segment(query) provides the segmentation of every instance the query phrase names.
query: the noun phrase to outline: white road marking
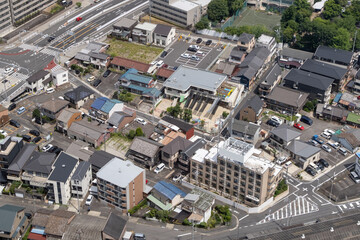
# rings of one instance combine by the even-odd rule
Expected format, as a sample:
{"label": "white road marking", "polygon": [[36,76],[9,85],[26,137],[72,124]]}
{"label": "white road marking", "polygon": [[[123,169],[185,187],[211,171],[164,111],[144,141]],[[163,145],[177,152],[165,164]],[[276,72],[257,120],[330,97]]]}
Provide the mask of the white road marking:
{"label": "white road marking", "polygon": [[322,203],[322,199],[321,201],[318,197],[314,196],[313,197],[319,201],[321,203]]}

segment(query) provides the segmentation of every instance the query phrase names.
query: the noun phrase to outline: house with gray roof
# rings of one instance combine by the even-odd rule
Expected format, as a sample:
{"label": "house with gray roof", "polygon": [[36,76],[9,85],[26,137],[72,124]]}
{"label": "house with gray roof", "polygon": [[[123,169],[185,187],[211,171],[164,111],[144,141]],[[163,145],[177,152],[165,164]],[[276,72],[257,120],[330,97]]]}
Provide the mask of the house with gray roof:
{"label": "house with gray roof", "polygon": [[35,151],[37,147],[37,145],[33,144],[25,144],[23,148],[20,151],[12,162],[9,166],[7,170],[7,179],[10,180],[17,181],[21,181],[21,173],[22,175],[24,165],[27,163]]}
{"label": "house with gray roof", "polygon": [[254,48],[256,42],[255,39],[255,35],[246,33],[242,33],[239,37],[237,43],[237,45],[238,49],[244,51],[248,53]]}
{"label": "house with gray roof", "polygon": [[152,206],[158,209],[168,211],[174,208],[181,203],[186,195],[184,192],[174,185],[170,183],[163,181],[158,181],[154,186],[149,196],[147,196],[148,201],[150,202],[150,206]]}
{"label": "house with gray roof", "polygon": [[345,123],[347,119],[347,115],[351,112],[347,110],[340,106],[332,106],[325,104],[317,104],[316,109],[316,116],[317,118],[327,120],[340,122],[341,123]]}
{"label": "house with gray roof", "polygon": [[59,115],[62,110],[68,107],[69,103],[68,101],[60,99],[55,99],[53,98],[48,101],[44,102],[40,105],[40,110],[42,114],[50,118],[51,119],[56,119]]}
{"label": "house with gray roof", "polygon": [[163,144],[154,141],[150,139],[148,139],[144,137],[135,137],[132,143],[131,144],[129,149],[126,154],[126,157],[135,161],[139,162],[143,164],[151,169],[154,166],[160,161],[161,157],[161,150],[163,146]]}
{"label": "house with gray roof", "polygon": [[321,102],[327,102],[330,100],[330,96],[334,79],[327,77],[322,76],[317,74],[308,72],[298,69],[292,69],[284,78],[283,82],[284,82],[283,86],[293,89],[296,89],[300,91],[309,93],[309,99],[316,99]]}
{"label": "house with gray roof", "polygon": [[71,197],[75,198],[84,199],[87,194],[91,184],[92,177],[91,164],[88,162],[84,161],[80,161],[74,173],[71,178]]}
{"label": "house with gray roof", "polygon": [[239,64],[244,60],[246,56],[246,52],[242,50],[235,46],[231,51],[230,54],[229,58],[229,62]]}
{"label": "house with gray roof", "polygon": [[92,65],[97,69],[103,68],[108,66],[110,63],[110,56],[105,53],[105,52],[109,47],[110,45],[104,43],[94,42],[90,42],[86,47],[82,49],[75,55],[74,59],[75,59],[83,65],[85,66]]}
{"label": "house with gray roof", "polygon": [[332,139],[335,141],[339,142],[341,145],[352,153],[356,153],[359,149],[360,145],[360,129],[355,129],[351,128],[349,129],[344,131],[339,134],[337,134],[333,135]]}
{"label": "house with gray roof", "polygon": [[94,152],[91,150],[89,148],[88,144],[82,141],[72,141],[72,142],[66,150],[65,152],[75,157],[79,158],[79,160],[84,161],[89,161],[90,158]]}
{"label": "house with gray roof", "polygon": [[174,168],[175,164],[177,161],[182,151],[183,151],[191,145],[193,144],[193,143],[185,138],[178,136],[169,143],[162,148],[161,153],[161,159],[167,164],[170,169]]}
{"label": "house with gray roof", "polygon": [[194,188],[191,192],[186,195],[183,202],[182,203],[182,210],[183,210],[191,214],[188,219],[190,221],[192,220],[198,223],[203,222],[207,222],[210,217],[212,212],[212,208],[215,203],[215,197],[210,194],[198,188]]}
{"label": "house with gray roof", "polygon": [[290,143],[296,140],[300,140],[301,132],[290,126],[286,124],[283,124],[278,127],[271,130],[270,133],[270,143],[276,148],[281,149],[285,149],[288,145],[289,147]]}
{"label": "house with gray roof", "polygon": [[32,92],[36,93],[42,91],[40,90],[45,90],[48,88],[49,84],[52,80],[51,73],[42,69],[33,74],[28,78],[26,80],[28,90],[29,88]]}
{"label": "house with gray roof", "polygon": [[239,66],[238,70],[237,71],[232,78],[232,81],[242,84],[248,89],[252,89],[253,86],[256,78],[260,73],[264,66],[270,59],[271,55],[270,54],[270,50],[264,47],[256,47],[248,54]]}
{"label": "house with gray roof", "polygon": [[24,235],[26,231],[30,221],[26,215],[25,214],[25,208],[23,207],[7,204],[6,204],[0,207],[0,239],[11,239],[9,240],[21,239],[23,235]]}
{"label": "house with gray roof", "polygon": [[1,165],[2,169],[6,169],[14,160],[23,147],[24,145],[22,138],[18,137],[17,137],[8,136],[3,139],[0,140],[0,157]]}
{"label": "house with gray roof", "polygon": [[319,45],[316,50],[314,54],[313,58],[319,60],[336,64],[340,66],[348,67],[351,63],[353,54],[353,52],[348,51],[340,49],[333,48],[326,46]]}
{"label": "house with gray roof", "polygon": [[313,57],[313,53],[311,52],[304,51],[287,47],[285,47],[280,50],[280,53],[278,59],[278,64],[282,67],[289,68],[287,69],[294,68],[298,68],[303,64],[305,60],[310,59]]}
{"label": "house with gray roof", "polygon": [[279,65],[277,64],[275,64],[266,74],[263,78],[262,81],[259,86],[258,90],[260,95],[265,96],[269,94],[272,90],[279,82],[281,79],[281,75],[282,71]]}
{"label": "house with gray roof", "polygon": [[254,145],[258,142],[260,136],[260,132],[261,128],[260,126],[251,122],[240,120],[233,118],[231,123],[230,130],[231,137],[250,143]]}
{"label": "house with gray roof", "polygon": [[102,231],[101,232],[102,238],[100,239],[113,240],[122,240],[126,230],[126,225],[127,221],[121,217],[112,212],[111,212],[108,217],[105,225]]}
{"label": "house with gray roof", "polygon": [[52,167],[52,171],[48,178],[47,183],[47,187],[48,191],[47,198],[54,203],[67,204],[71,197],[71,179],[74,174],[79,163],[78,159],[62,151],[58,156],[54,163]]}
{"label": "house with gray roof", "polygon": [[111,33],[112,36],[122,39],[127,39],[131,38],[131,35],[132,31],[137,24],[137,21],[132,19],[126,18],[121,18],[120,20],[116,22],[113,26],[113,29]]}
{"label": "house with gray roof", "polygon": [[248,99],[247,100],[240,110],[237,117],[235,117],[239,120],[241,120],[256,123],[260,118],[263,110],[264,104],[264,103],[258,95],[254,95],[254,96]]}
{"label": "house with gray roof", "polygon": [[116,128],[116,131],[118,131],[124,128],[126,124],[128,124],[134,120],[136,116],[136,111],[126,107],[125,107],[120,111],[114,112],[107,121],[107,122],[111,128],[112,127]]}
{"label": "house with gray roof", "polygon": [[189,172],[190,166],[190,161],[191,157],[195,155],[196,151],[205,147],[206,143],[207,143],[206,140],[198,136],[195,136],[189,139],[192,143],[190,146],[180,153],[180,155],[178,159],[178,168],[182,170],[182,171]]}
{"label": "house with gray roof", "polygon": [[57,131],[66,135],[69,128],[74,121],[80,121],[82,118],[82,112],[73,108],[65,108],[59,113],[56,119],[56,129]]}
{"label": "house with gray roof", "polygon": [[286,148],[286,150],[290,152],[290,157],[292,158],[296,165],[303,169],[305,169],[309,164],[319,160],[320,159],[320,155],[321,149],[317,147],[315,147],[307,143],[297,140],[293,140]]}
{"label": "house with gray roof", "polygon": [[291,89],[286,87],[280,86],[275,86],[269,95],[265,96],[264,101],[265,99],[266,107],[275,111],[282,112],[286,112],[286,113],[294,115],[300,111],[308,100],[309,93],[303,92],[295,89]]}
{"label": "house with gray roof", "polygon": [[85,103],[86,102],[91,99],[94,99],[94,91],[82,85],[81,85],[76,88],[64,94],[64,99],[70,102],[69,106],[73,108],[78,109],[82,107]]}
{"label": "house with gray roof", "polygon": [[175,28],[171,26],[162,24],[157,24],[155,28],[153,33],[154,37],[153,39],[153,43],[158,46],[165,47],[169,45],[175,38]]}
{"label": "house with gray roof", "polygon": [[94,180],[96,177],[96,173],[111,160],[117,156],[114,155],[109,153],[102,150],[98,150],[100,151],[95,151],[90,157],[88,161],[90,162],[92,166],[92,170],[93,178]]}

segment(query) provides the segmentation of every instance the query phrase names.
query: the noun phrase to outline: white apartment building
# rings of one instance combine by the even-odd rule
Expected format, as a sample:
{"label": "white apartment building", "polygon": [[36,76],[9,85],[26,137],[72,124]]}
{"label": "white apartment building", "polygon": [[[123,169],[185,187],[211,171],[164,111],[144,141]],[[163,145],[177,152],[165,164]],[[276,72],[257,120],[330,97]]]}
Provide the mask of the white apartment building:
{"label": "white apartment building", "polygon": [[149,44],[153,43],[153,34],[155,29],[157,25],[152,23],[144,22],[145,23],[140,23],[136,25],[132,32],[132,37],[133,41],[138,42],[144,44]]}
{"label": "white apartment building", "polygon": [[62,68],[56,70],[51,72],[52,77],[53,79],[53,83],[55,86],[59,86],[68,82],[69,82],[68,73],[68,71]]}
{"label": "white apartment building", "polygon": [[276,45],[277,45],[276,41],[274,37],[263,34],[257,39],[256,43],[256,47],[263,47],[267,48],[270,52],[272,54],[270,54],[271,56],[275,53],[276,49]]}
{"label": "white apartment building", "polygon": [[73,198],[77,198],[82,199],[85,197],[91,185],[92,177],[92,172],[91,165],[90,163],[85,161],[80,161],[78,166],[71,179],[71,194]]}

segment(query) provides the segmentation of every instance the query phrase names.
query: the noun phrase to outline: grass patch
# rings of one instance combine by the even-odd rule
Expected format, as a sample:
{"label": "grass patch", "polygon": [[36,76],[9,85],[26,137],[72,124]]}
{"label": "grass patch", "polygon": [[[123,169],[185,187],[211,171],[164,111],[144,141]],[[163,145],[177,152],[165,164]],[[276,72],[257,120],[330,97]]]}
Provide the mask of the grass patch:
{"label": "grass patch", "polygon": [[274,198],[275,197],[284,192],[288,189],[288,185],[286,184],[285,179],[284,179],[280,181],[274,194]]}
{"label": "grass patch", "polygon": [[56,13],[61,11],[65,8],[63,7],[65,6],[59,5],[57,2],[55,6],[51,8],[50,13],[52,14],[56,14]]}
{"label": "grass patch", "polygon": [[263,115],[264,121],[269,118],[269,115],[274,115],[287,120],[288,121],[296,121],[297,119],[297,117],[295,115],[291,116],[279,113],[278,112],[268,111],[268,113],[264,112]]}
{"label": "grass patch", "polygon": [[281,15],[275,14],[274,13],[269,15],[268,13],[264,11],[260,11],[248,8],[240,15],[240,17],[235,20],[232,25],[233,27],[237,26],[254,25],[262,25],[266,26],[269,30],[271,30],[276,26],[280,24]]}
{"label": "grass patch", "polygon": [[148,63],[152,62],[163,50],[162,48],[154,47],[136,43],[128,42],[112,38],[107,40],[111,47],[107,50],[107,54],[114,57],[116,56],[120,56],[126,58],[138,61]]}
{"label": "grass patch", "polygon": [[147,199],[142,200],[138,205],[137,205],[128,211],[129,214],[132,215],[137,212],[137,211],[145,206],[147,206]]}

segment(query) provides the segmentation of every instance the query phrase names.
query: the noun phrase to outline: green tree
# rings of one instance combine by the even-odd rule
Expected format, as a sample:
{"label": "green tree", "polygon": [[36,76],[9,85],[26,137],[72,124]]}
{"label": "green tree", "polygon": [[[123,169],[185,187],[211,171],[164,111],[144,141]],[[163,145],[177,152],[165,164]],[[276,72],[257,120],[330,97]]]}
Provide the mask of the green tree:
{"label": "green tree", "polygon": [[128,136],[129,139],[133,139],[136,135],[136,132],[134,130],[130,130],[127,136]]}
{"label": "green tree", "polygon": [[345,29],[343,28],[339,28],[337,31],[337,32],[333,39],[333,43],[331,45],[332,47],[342,49],[350,49],[351,47],[351,45],[349,41],[350,37],[350,33]]}
{"label": "green tree", "polygon": [[79,9],[80,8],[82,4],[81,2],[77,2],[76,5]]}
{"label": "green tree", "polygon": [[187,122],[191,122],[190,121],[192,118],[192,110],[190,109],[184,109],[182,115],[182,119]]}
{"label": "green tree", "polygon": [[291,42],[295,33],[295,29],[294,31],[291,27],[288,26],[283,32],[283,41],[286,42]]}
{"label": "green tree", "polygon": [[204,29],[209,28],[210,21],[209,20],[207,16],[203,16],[199,22],[195,25],[195,27],[197,30],[201,30]]}
{"label": "green tree", "polygon": [[144,136],[144,134],[142,128],[138,127],[136,130],[136,136]]}
{"label": "green tree", "polygon": [[0,139],[4,139],[6,137],[0,133]]}
{"label": "green tree", "polygon": [[222,21],[225,17],[229,16],[229,11],[228,7],[227,2],[226,0],[213,0],[208,4],[208,8],[207,12],[209,20],[214,21],[218,21],[218,22]]}
{"label": "green tree", "polygon": [[182,112],[182,110],[179,104],[178,104],[174,107],[169,107],[167,108],[167,112],[172,116],[176,118],[179,118],[177,117],[181,116]]}
{"label": "green tree", "polygon": [[244,4],[244,1],[242,0],[229,0],[227,1],[228,3],[229,15],[231,16],[235,14],[237,10],[238,10],[242,8]]}
{"label": "green tree", "polygon": [[34,109],[32,114],[32,118],[40,118],[41,116],[40,110],[36,108],[37,109]]}
{"label": "green tree", "polygon": [[325,3],[324,7],[323,16],[325,19],[331,19],[340,15],[341,13],[342,8],[340,4],[336,3],[336,1],[334,0],[329,0]]}
{"label": "green tree", "polygon": [[225,120],[226,118],[229,114],[228,112],[224,111],[223,110],[222,116]]}

